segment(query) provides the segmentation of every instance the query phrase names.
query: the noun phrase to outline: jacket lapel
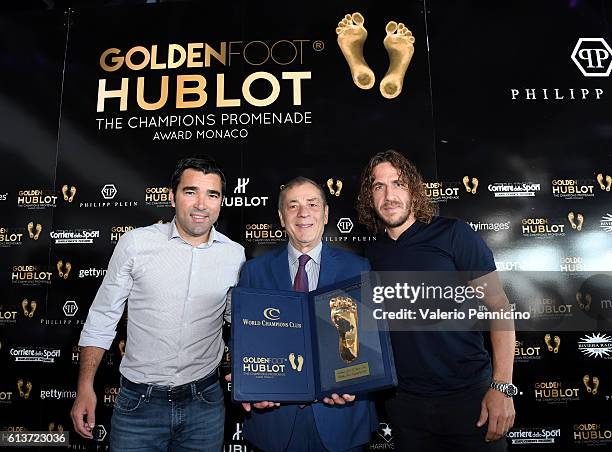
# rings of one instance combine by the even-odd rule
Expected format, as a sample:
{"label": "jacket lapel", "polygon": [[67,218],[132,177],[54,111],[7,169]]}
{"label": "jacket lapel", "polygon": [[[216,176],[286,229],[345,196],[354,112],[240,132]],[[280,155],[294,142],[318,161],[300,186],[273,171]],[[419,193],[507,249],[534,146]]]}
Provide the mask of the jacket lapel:
{"label": "jacket lapel", "polygon": [[289,269],[288,260],[288,256],[287,245],[279,250],[276,256],[272,259],[271,263],[271,267],[272,273],[277,285],[278,290],[285,290],[290,291],[293,289]]}
{"label": "jacket lapel", "polygon": [[325,287],[334,283],[337,279],[337,267],[336,256],[333,249],[324,243],[323,243],[321,255],[321,262],[319,275],[319,279],[317,289]]}

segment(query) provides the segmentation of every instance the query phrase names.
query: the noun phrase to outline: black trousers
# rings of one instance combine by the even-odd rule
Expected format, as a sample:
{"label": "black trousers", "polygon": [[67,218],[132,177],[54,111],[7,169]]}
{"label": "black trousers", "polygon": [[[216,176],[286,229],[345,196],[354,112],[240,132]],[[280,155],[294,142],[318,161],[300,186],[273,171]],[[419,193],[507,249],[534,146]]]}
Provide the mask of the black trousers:
{"label": "black trousers", "polygon": [[417,396],[398,390],[396,396],[386,402],[386,409],[393,428],[393,436],[396,451],[405,452],[440,452],[444,451],[455,452],[502,452],[507,450],[507,443],[505,438],[492,442],[485,442],[485,437],[488,427],[487,423],[482,428],[475,427],[480,415],[480,405],[483,398],[488,389],[488,384],[483,384],[448,396],[432,397]]}

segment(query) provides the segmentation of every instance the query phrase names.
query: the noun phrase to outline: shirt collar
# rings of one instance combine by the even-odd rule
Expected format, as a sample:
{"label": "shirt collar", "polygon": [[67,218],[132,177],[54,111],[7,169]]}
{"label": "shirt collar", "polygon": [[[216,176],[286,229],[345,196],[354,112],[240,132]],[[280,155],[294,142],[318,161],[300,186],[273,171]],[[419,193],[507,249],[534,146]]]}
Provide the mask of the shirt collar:
{"label": "shirt collar", "polygon": [[[312,249],[306,254],[310,256],[311,260],[313,260],[316,264],[320,265],[321,256],[322,250],[322,242],[318,242],[320,243]],[[305,254],[299,251],[288,241],[288,252],[289,262],[293,264],[297,261],[302,254]]]}
{"label": "shirt collar", "polygon": [[[214,242],[226,243],[230,240],[222,234],[217,231],[213,225],[211,228],[209,239],[208,242],[204,243],[199,246],[203,247],[206,246],[210,246]],[[175,238],[179,238],[184,241],[179,232],[176,226],[176,218],[174,218],[171,223],[171,227],[169,233],[169,240]]]}

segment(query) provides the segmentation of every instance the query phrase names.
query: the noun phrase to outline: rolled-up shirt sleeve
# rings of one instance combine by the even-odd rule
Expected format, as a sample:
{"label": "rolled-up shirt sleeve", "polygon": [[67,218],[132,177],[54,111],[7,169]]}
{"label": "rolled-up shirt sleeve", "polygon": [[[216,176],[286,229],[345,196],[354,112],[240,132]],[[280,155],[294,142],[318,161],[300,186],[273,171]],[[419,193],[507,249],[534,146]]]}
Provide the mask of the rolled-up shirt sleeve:
{"label": "rolled-up shirt sleeve", "polygon": [[132,270],[134,265],[135,251],[135,244],[133,235],[128,232],[121,237],[117,244],[110,260],[106,274],[90,308],[79,342],[79,346],[94,346],[109,350],[116,334],[116,327],[124,311],[125,304],[133,285]]}

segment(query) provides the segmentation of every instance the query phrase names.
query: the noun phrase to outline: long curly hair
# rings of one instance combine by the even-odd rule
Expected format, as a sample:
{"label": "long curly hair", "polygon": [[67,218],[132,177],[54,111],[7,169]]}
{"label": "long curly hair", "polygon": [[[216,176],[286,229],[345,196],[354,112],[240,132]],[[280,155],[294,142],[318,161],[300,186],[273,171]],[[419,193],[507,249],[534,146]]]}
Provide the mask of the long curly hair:
{"label": "long curly hair", "polygon": [[388,162],[398,170],[401,181],[406,184],[411,196],[412,212],[416,220],[429,224],[436,213],[436,208],[427,196],[423,178],[415,166],[404,156],[395,150],[387,150],[376,154],[370,160],[362,173],[360,191],[356,206],[359,222],[365,225],[371,233],[376,234],[384,232],[385,226],[377,214],[373,203],[371,187],[374,180],[373,173],[375,167],[381,163]]}

